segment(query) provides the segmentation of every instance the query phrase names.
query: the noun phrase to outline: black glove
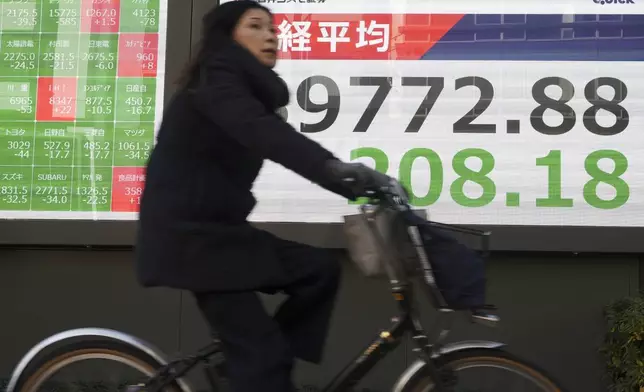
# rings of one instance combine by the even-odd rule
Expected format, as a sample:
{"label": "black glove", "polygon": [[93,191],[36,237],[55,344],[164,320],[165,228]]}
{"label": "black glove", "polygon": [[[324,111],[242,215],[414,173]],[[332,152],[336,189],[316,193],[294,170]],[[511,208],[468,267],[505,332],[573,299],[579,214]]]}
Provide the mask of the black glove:
{"label": "black glove", "polygon": [[329,174],[335,183],[341,183],[357,197],[368,196],[369,191],[373,191],[383,186],[391,184],[392,178],[360,163],[347,163],[337,160],[329,160],[326,165]]}

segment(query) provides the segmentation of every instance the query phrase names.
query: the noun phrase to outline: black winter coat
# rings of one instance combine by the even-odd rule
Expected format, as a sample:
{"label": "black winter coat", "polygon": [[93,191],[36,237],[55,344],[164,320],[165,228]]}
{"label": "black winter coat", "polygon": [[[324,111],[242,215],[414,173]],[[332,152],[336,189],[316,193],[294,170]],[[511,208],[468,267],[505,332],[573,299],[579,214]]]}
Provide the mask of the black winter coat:
{"label": "black winter coat", "polygon": [[249,52],[236,44],[230,42],[214,53],[208,55],[199,78],[175,95],[166,109],[155,147],[148,163],[146,184],[142,198],[137,246],[137,276],[143,286],[165,286],[193,291],[254,290],[269,286],[278,286],[286,279],[273,251],[267,234],[251,226],[247,220],[256,202],[251,189],[265,159],[271,160],[335,193],[353,199],[352,194],[330,179],[325,168],[325,162],[336,157],[320,145],[295,130],[275,113],[278,108],[287,104],[289,95],[286,86],[275,72],[259,63]]}

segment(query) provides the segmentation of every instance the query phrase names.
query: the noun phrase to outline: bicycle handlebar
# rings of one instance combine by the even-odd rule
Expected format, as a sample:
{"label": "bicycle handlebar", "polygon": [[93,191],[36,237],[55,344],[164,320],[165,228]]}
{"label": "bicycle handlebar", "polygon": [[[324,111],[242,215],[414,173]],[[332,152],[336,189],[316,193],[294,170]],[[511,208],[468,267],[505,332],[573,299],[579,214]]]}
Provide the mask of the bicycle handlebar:
{"label": "bicycle handlebar", "polygon": [[385,201],[390,207],[402,207],[407,209],[410,208],[409,203],[409,192],[396,180],[387,176],[386,181],[375,185],[371,191],[372,195],[369,195],[370,198],[379,200],[380,202]]}
{"label": "bicycle handlebar", "polygon": [[[409,193],[398,181],[384,174],[382,174],[372,179],[373,183],[367,186],[367,193],[365,196],[373,200],[385,201],[392,206],[403,206],[408,207],[409,199]],[[349,184],[356,182],[356,178],[347,177],[343,181]]]}
{"label": "bicycle handlebar", "polygon": [[[383,181],[373,186],[368,196],[374,204],[385,204],[385,207],[392,207],[400,211],[410,212],[412,209],[409,198],[409,194],[405,187],[397,180],[383,175]],[[468,235],[472,235],[477,237],[481,237],[483,242],[481,248],[484,254],[489,254],[489,243],[490,231],[464,227],[443,223],[428,220],[425,222],[435,228]]]}

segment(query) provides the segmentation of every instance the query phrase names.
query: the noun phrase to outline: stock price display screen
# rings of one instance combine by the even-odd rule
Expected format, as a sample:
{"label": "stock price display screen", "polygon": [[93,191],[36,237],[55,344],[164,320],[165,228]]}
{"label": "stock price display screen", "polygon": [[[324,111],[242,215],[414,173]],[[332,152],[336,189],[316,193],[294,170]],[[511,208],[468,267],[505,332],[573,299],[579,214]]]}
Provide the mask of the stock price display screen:
{"label": "stock price display screen", "polygon": [[[410,192],[413,207],[428,210],[431,219],[456,224],[585,226],[644,226],[644,88],[644,3],[599,3],[581,0],[560,1],[547,7],[539,0],[514,1],[470,0],[435,2],[408,0],[375,2],[367,0],[308,2],[257,0],[273,10],[281,58],[276,69],[291,89],[291,102],[279,112],[296,129],[326,146],[341,159],[364,163],[399,180]],[[273,164],[267,164],[256,187],[259,203],[252,218],[259,221],[296,222],[339,222],[343,214],[357,214],[356,207]]]}
{"label": "stock price display screen", "polygon": [[131,218],[138,207],[145,177],[143,169],[154,144],[155,131],[161,111],[158,105],[162,102],[165,35],[165,0],[0,0],[0,207],[3,217],[30,218]]}
{"label": "stock price display screen", "polygon": [[[321,143],[342,160],[362,162],[399,179],[410,190],[413,207],[428,210],[432,219],[457,224],[596,226],[644,226],[644,71],[644,3],[604,4],[581,0],[560,1],[546,8],[541,0],[430,2],[415,0],[289,1],[257,0],[273,10],[280,56],[276,70],[291,90],[291,103],[278,111],[296,130]],[[4,218],[71,219],[135,219],[145,181],[144,167],[152,149],[162,112],[167,0],[0,0],[0,210]],[[258,203],[251,220],[269,222],[340,222],[343,215],[356,213],[356,205],[325,191],[274,163],[267,162],[254,188]]]}

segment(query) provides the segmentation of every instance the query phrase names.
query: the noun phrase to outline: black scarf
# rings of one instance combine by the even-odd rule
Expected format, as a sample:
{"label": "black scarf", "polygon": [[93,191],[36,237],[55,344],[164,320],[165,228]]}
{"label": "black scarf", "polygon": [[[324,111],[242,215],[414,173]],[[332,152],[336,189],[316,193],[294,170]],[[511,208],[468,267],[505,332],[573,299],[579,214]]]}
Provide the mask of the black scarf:
{"label": "black scarf", "polygon": [[265,105],[268,110],[273,112],[289,103],[289,91],[286,84],[275,71],[261,63],[252,53],[232,40],[227,39],[222,44],[221,41],[216,50],[206,53],[207,58],[202,67],[202,71],[201,80],[205,80],[205,75],[203,75],[207,68],[209,63],[213,61],[224,61],[230,64],[232,68],[240,70],[243,75],[243,79],[248,85],[256,98]]}

